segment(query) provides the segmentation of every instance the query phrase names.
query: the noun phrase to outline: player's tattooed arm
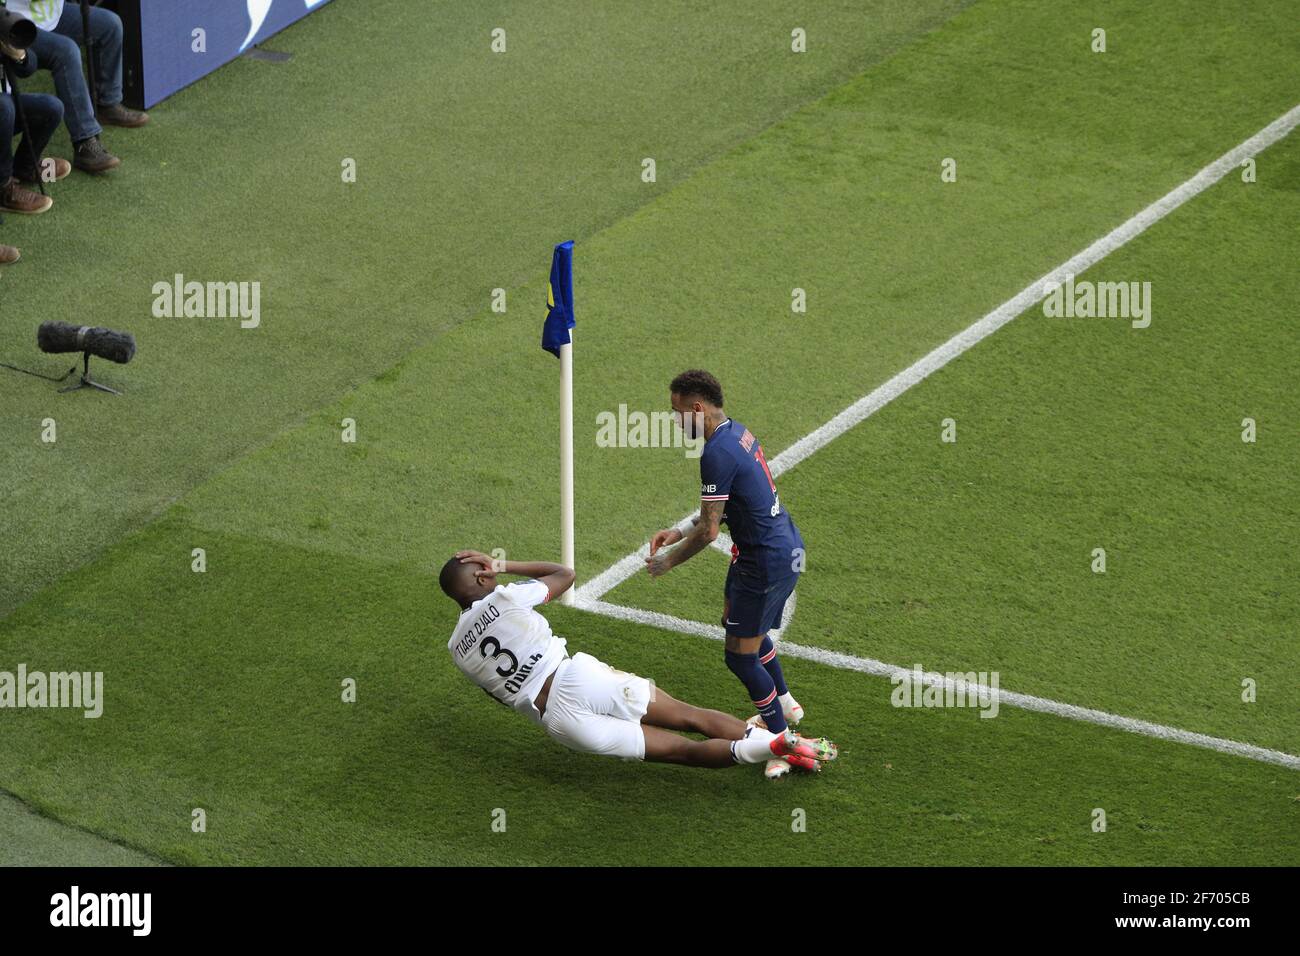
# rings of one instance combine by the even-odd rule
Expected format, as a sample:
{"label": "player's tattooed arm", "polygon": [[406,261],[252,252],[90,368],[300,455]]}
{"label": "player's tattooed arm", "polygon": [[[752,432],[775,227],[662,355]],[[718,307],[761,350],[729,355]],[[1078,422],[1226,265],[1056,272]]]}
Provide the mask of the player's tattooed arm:
{"label": "player's tattooed arm", "polygon": [[[704,501],[699,515],[694,519],[691,529],[684,535],[675,529],[670,529],[656,533],[651,543],[650,555],[647,559],[647,571],[653,576],[660,576],[672,568],[688,560],[708,546],[718,535],[721,521],[725,508],[725,501]],[[660,551],[661,547],[679,542],[679,546],[666,551]]]}

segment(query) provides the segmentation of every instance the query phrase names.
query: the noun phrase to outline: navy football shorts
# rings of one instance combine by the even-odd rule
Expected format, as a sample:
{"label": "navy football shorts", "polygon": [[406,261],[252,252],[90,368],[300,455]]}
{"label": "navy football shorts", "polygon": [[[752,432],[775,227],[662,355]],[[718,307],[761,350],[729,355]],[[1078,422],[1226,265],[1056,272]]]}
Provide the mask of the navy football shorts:
{"label": "navy football shorts", "polygon": [[729,569],[724,590],[726,601],[722,623],[728,636],[743,637],[760,636],[780,625],[785,604],[795,588],[799,573],[788,573],[774,578],[764,573],[762,569],[745,566],[740,560],[732,563]]}

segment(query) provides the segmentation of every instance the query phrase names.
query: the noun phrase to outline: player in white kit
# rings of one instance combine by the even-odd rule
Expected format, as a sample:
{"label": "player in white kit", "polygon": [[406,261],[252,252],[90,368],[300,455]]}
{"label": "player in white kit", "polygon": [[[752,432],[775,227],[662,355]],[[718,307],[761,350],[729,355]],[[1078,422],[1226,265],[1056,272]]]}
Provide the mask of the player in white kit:
{"label": "player in white kit", "polygon": [[[584,652],[569,656],[565,640],[553,634],[545,617],[533,609],[566,591],[573,584],[574,571],[562,565],[544,562],[497,561],[479,551],[460,551],[443,566],[439,586],[463,609],[447,648],[459,669],[495,700],[521,712],[564,746],[584,752],[702,767],[725,767],[740,763],[763,763],[777,755],[796,768],[813,771],[838,754],[834,745],[823,739],[804,739],[791,730],[777,735],[732,716],[680,702],[639,676],[616,670]],[[496,582],[498,572],[529,579],[506,585]],[[695,732],[711,739],[695,740],[670,731]]]}

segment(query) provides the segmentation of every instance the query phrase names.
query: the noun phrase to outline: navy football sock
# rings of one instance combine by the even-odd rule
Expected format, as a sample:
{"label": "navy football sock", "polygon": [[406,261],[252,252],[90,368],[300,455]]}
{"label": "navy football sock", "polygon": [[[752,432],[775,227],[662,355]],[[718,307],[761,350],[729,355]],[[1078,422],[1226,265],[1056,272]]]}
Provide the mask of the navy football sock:
{"label": "navy football sock", "polygon": [[761,715],[768,730],[774,733],[782,733],[787,727],[775,684],[770,674],[759,661],[759,655],[755,653],[747,654],[736,653],[728,650],[725,654],[727,667],[738,677],[745,686],[751,699]]}
{"label": "navy football sock", "polygon": [[782,667],[776,653],[774,645],[770,637],[765,635],[759,651],[759,660],[772,678],[779,697],[789,693],[783,674]]}

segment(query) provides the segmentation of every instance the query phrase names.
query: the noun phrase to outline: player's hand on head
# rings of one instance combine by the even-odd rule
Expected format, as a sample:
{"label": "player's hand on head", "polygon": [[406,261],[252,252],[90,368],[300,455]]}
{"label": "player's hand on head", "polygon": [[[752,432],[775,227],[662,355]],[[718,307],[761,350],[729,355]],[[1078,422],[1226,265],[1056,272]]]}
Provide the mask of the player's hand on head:
{"label": "player's hand on head", "polygon": [[495,573],[496,569],[496,562],[492,557],[481,552],[472,550],[463,550],[456,553],[455,557],[459,558],[461,563],[474,563],[480,565],[484,571]]}

